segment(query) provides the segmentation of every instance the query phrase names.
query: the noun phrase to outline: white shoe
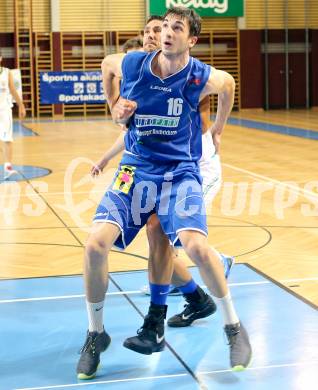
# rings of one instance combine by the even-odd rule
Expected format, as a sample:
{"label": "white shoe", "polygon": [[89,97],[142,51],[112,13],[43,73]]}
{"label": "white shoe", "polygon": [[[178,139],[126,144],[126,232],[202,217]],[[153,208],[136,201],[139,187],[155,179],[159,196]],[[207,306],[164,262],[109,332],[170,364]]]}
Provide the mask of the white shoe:
{"label": "white shoe", "polygon": [[17,174],[19,173],[15,170],[14,170],[12,166],[7,166],[4,170],[4,180],[10,179],[9,178],[13,175]]}
{"label": "white shoe", "polygon": [[142,287],[141,286],[140,290],[142,294],[146,295],[150,295],[150,290],[149,285],[146,285]]}

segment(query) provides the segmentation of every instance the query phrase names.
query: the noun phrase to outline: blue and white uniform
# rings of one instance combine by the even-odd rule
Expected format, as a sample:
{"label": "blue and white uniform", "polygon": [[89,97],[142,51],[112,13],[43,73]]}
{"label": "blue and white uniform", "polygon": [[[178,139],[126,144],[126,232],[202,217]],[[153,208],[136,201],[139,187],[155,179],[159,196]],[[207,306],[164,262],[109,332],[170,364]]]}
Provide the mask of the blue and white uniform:
{"label": "blue and white uniform", "polygon": [[110,222],[120,227],[122,233],[115,245],[123,249],[131,242],[152,213],[156,213],[166,234],[174,245],[179,245],[177,234],[182,230],[195,230],[207,234],[205,209],[202,197],[202,181],[198,164],[202,151],[201,119],[198,108],[200,95],[210,75],[211,67],[191,57],[187,65],[177,73],[163,79],[155,75],[151,68],[152,60],[158,53],[131,52],[125,56],[122,66],[123,77],[120,96],[137,102],[137,108],[129,124],[129,128],[125,138],[125,152],[114,180],[98,207],[94,220],[96,222]]}
{"label": "blue and white uniform", "polygon": [[207,215],[213,200],[220,188],[222,183],[222,173],[220,157],[216,152],[211,133],[209,131],[202,135],[202,156],[199,161],[199,165],[200,173],[202,177],[202,186],[203,196],[207,213]]}

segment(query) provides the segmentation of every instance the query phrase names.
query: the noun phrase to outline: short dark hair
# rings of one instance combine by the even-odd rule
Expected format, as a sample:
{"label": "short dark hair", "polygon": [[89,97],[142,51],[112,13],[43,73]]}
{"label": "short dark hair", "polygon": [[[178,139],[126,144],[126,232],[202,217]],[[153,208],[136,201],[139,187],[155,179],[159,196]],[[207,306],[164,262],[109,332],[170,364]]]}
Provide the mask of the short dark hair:
{"label": "short dark hair", "polygon": [[163,19],[164,19],[169,15],[176,15],[181,17],[181,19],[187,19],[189,24],[189,30],[190,36],[199,36],[199,35],[201,31],[201,17],[192,9],[185,7],[180,7],[173,7],[167,10],[168,11],[164,14]]}
{"label": "short dark hair", "polygon": [[159,15],[151,15],[148,19],[147,18],[146,25],[153,20],[156,20],[163,21],[163,17]]}
{"label": "short dark hair", "polygon": [[123,46],[123,50],[126,54],[128,50],[132,49],[136,49],[143,48],[143,42],[141,38],[141,37],[138,36],[127,40],[124,44]]}

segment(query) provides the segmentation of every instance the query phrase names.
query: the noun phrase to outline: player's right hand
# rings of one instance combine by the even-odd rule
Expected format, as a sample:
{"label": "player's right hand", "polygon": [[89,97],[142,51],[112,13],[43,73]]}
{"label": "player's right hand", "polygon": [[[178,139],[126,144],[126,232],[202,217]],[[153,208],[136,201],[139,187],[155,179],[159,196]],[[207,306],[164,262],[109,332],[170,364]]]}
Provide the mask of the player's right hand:
{"label": "player's right hand", "polygon": [[128,100],[121,97],[120,97],[112,109],[112,114],[113,120],[117,123],[125,124],[134,113],[137,108],[137,103],[134,101]]}

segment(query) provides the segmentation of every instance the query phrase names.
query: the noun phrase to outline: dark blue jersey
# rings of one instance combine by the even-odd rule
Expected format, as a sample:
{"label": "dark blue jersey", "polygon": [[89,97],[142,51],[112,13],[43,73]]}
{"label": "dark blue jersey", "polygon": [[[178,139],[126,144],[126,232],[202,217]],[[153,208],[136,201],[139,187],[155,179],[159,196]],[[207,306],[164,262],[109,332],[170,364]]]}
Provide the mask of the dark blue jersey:
{"label": "dark blue jersey", "polygon": [[187,65],[178,72],[163,79],[153,74],[151,67],[152,60],[158,52],[149,53],[139,52],[132,52],[125,56],[122,65],[123,78],[121,88],[121,96],[137,102],[137,109],[129,124],[129,129],[125,138],[125,144],[127,152],[138,156],[143,159],[168,162],[177,161],[196,161],[200,159],[202,152],[202,140],[201,119],[198,108],[200,95],[210,75],[211,67],[191,57]]}

